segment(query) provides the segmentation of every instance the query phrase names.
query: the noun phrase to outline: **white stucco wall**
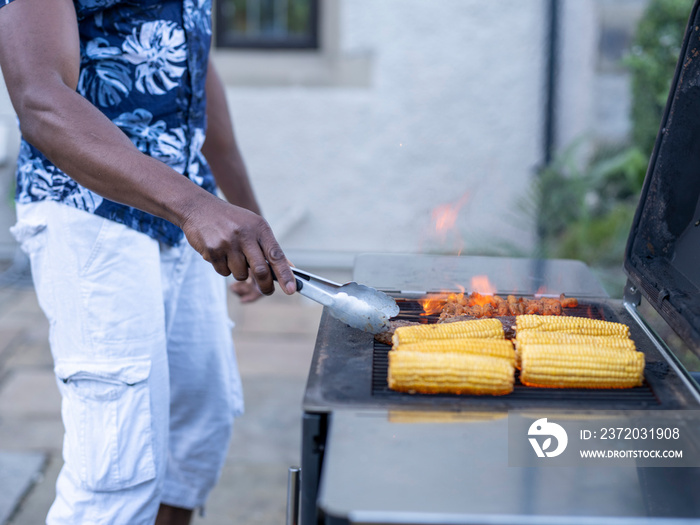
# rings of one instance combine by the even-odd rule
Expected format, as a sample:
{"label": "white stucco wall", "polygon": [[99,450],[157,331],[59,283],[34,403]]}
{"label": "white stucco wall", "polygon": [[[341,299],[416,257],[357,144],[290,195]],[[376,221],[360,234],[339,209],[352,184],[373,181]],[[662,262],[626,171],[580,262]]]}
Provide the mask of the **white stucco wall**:
{"label": "white stucco wall", "polygon": [[[404,251],[485,252],[507,242],[527,251],[532,241],[532,227],[516,210],[517,201],[527,192],[531,175],[541,159],[544,72],[545,6],[544,0],[441,0],[439,5],[421,0],[342,0],[339,34],[341,54],[370,54],[372,71],[370,84],[367,88],[317,87],[230,88],[229,95],[238,135],[265,212],[287,250],[358,252],[367,251]],[[455,231],[441,236],[434,232],[433,210],[443,205],[460,205]]]}

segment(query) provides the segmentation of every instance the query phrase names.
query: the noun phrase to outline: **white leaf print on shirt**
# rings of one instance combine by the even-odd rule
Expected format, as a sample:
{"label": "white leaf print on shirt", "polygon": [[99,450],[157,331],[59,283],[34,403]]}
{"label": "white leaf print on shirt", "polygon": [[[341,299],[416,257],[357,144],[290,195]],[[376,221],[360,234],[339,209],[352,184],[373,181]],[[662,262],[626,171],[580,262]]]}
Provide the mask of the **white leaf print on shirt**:
{"label": "white leaf print on shirt", "polygon": [[165,163],[182,174],[187,164],[184,150],[187,143],[185,133],[182,128],[167,129],[165,122],[161,121],[152,122],[154,116],[148,111],[141,108],[132,112],[122,114],[113,120],[130,138],[140,151],[149,155]]}
{"label": "white leaf print on shirt", "polygon": [[68,203],[87,211],[92,212],[102,203],[103,198],[82,186],[52,165],[45,165],[41,158],[30,158],[30,147],[26,142],[22,142],[20,148],[17,177],[17,183],[20,190],[18,202],[25,203],[49,199],[60,195],[62,202]]}
{"label": "white leaf print on shirt", "polygon": [[203,129],[195,129],[190,146],[190,157],[188,160],[188,172],[189,178],[199,185],[202,186],[204,182],[204,178],[200,173],[200,165],[206,162],[202,153],[201,154],[201,149],[205,140],[205,134]]}
{"label": "white leaf print on shirt", "polygon": [[160,120],[152,124],[153,116],[149,111],[139,108],[132,112],[128,113],[123,113],[113,120],[115,124],[124,130],[141,152],[148,153],[152,144],[156,142],[166,129],[166,125],[164,121]]}
{"label": "white leaf print on shirt", "polygon": [[136,88],[139,92],[161,95],[178,85],[175,79],[181,77],[186,70],[185,66],[177,65],[186,61],[185,34],[174,22],[162,21],[147,22],[138,27],[133,29],[132,34],[127,37],[122,46],[125,59],[136,66]]}
{"label": "white leaf print on shirt", "polygon": [[150,155],[154,158],[168,165],[179,173],[184,174],[187,166],[187,159],[185,153],[186,138],[185,131],[181,128],[174,128],[160,135],[155,143],[151,146]]}
{"label": "white leaf print on shirt", "polygon": [[184,0],[183,7],[185,13],[184,22],[186,31],[192,31],[198,28],[208,35],[211,35],[211,0]]}
{"label": "white leaf print on shirt", "polygon": [[87,66],[81,70],[78,86],[78,91],[96,104],[102,107],[112,106],[120,103],[129,92],[132,86],[128,66],[117,61],[122,53],[120,48],[109,46],[107,40],[99,37],[87,43],[84,54],[89,60]]}

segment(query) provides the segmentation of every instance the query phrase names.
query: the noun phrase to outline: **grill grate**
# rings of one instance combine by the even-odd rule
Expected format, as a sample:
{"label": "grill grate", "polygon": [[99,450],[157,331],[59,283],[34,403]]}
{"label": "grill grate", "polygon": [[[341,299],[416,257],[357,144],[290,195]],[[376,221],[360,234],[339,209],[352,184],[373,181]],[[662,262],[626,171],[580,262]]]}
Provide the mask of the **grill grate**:
{"label": "grill grate", "polygon": [[[517,370],[514,391],[510,394],[498,397],[445,394],[409,394],[390,390],[387,382],[389,346],[374,340],[372,368],[372,395],[397,400],[468,400],[497,399],[513,407],[525,405],[560,405],[596,408],[648,408],[662,405],[646,381],[642,386],[629,389],[555,389],[526,387],[520,383]],[[408,320],[419,318],[419,322],[432,323],[437,321],[437,315],[421,316],[422,308],[416,300],[398,300],[401,310],[397,319]],[[610,314],[597,305],[581,305],[575,308],[566,309],[569,315],[574,315],[613,320]],[[648,363],[647,368],[658,363]]]}

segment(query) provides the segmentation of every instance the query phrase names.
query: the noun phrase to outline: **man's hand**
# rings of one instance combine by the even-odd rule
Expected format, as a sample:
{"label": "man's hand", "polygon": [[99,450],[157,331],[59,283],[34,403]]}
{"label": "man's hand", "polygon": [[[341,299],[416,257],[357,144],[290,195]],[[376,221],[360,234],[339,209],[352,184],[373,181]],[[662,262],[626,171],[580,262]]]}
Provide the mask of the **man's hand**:
{"label": "man's hand", "polygon": [[241,303],[251,303],[263,296],[251,276],[245,281],[235,281],[228,287],[233,294],[237,295]]}
{"label": "man's hand", "polygon": [[296,292],[296,282],[284,253],[275,238],[267,222],[260,216],[248,210],[228,203],[211,195],[192,209],[187,215],[181,226],[190,244],[201,254],[203,258],[212,264],[217,272],[224,276],[231,275],[238,281],[246,281],[250,274],[261,292],[266,295],[272,294],[274,290],[272,268],[284,292],[290,295]]}

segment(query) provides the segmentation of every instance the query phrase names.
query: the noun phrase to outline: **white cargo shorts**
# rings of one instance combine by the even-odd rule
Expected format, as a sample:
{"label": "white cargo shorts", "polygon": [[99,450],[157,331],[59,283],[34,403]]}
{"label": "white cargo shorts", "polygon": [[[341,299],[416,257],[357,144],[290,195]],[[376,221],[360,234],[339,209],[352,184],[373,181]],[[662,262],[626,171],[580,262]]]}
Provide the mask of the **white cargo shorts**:
{"label": "white cargo shorts", "polygon": [[153,524],[160,503],[187,508],[201,508],[218,478],[226,456],[234,417],[243,412],[241,385],[231,337],[232,324],[227,313],[225,280],[184,241],[173,248],[123,225],[59,203],[45,201],[17,206],[18,222],[11,230],[29,257],[39,303],[50,323],[50,343],[57,381],[62,398],[62,417],[65,429],[63,449],[64,465],[58,478],[56,498],[47,517],[48,524]]}

